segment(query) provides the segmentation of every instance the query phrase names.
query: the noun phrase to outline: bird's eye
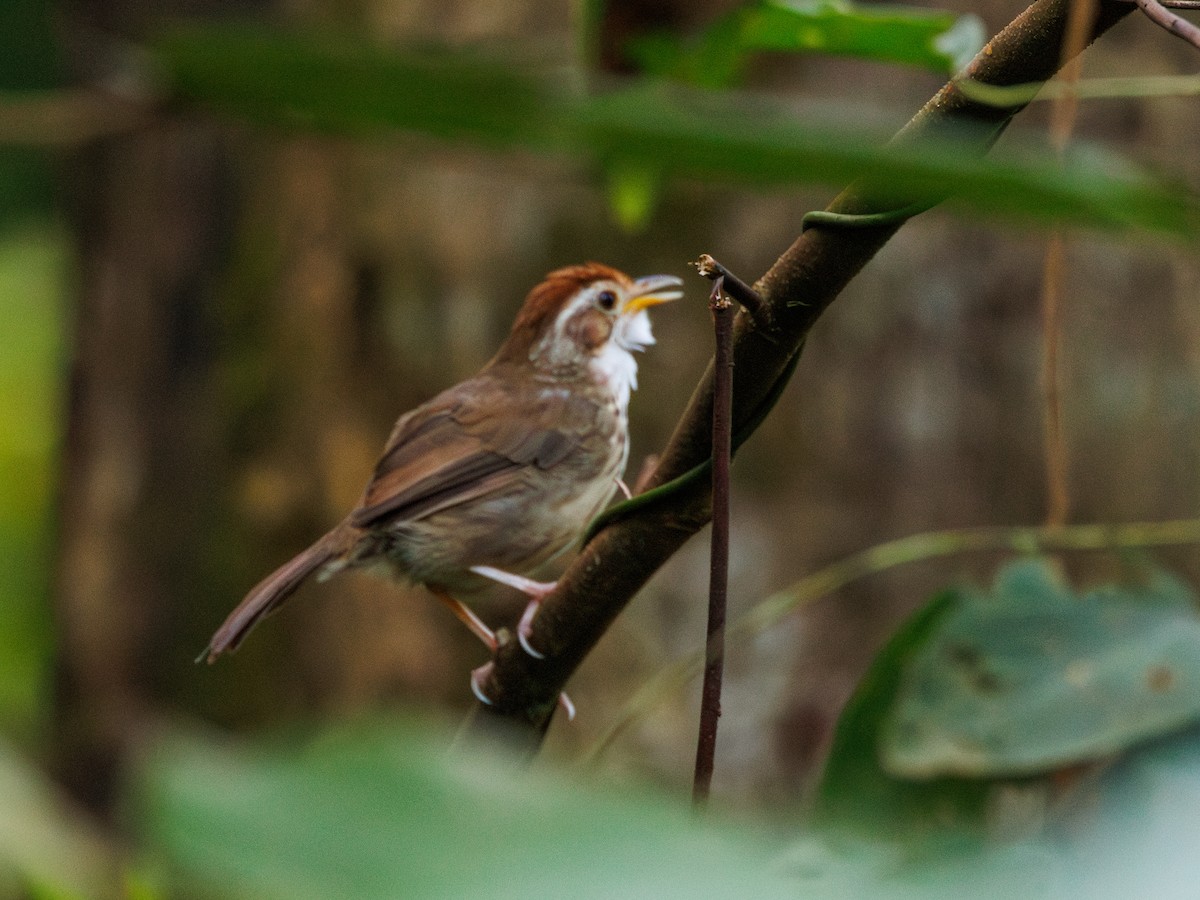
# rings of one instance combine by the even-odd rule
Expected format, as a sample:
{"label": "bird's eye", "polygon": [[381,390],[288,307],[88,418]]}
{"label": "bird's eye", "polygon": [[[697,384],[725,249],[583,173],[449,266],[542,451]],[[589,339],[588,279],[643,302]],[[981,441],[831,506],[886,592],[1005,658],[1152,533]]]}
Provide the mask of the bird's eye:
{"label": "bird's eye", "polygon": [[598,294],[596,300],[597,305],[603,310],[610,311],[614,309],[617,302],[617,298],[614,292],[606,290]]}

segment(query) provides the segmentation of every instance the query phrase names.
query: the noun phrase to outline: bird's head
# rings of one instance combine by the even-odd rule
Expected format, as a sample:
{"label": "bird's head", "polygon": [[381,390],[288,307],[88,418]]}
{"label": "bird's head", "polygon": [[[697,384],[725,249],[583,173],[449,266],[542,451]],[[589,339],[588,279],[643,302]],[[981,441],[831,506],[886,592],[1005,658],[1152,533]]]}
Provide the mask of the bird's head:
{"label": "bird's head", "polygon": [[530,292],[497,359],[520,364],[532,364],[536,369],[559,375],[589,372],[602,379],[617,376],[634,384],[636,364],[630,354],[654,343],[647,309],[681,296],[681,279],[667,275],[656,275],[633,279],[618,270],[596,263],[587,263],[555,270]]}

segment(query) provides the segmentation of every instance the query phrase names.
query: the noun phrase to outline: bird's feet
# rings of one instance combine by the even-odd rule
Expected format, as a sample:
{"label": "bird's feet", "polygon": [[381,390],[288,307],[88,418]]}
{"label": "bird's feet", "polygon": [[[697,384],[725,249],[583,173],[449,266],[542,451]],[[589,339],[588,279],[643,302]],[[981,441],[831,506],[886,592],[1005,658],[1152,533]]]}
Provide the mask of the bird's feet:
{"label": "bird's feet", "polygon": [[533,598],[527,605],[517,626],[517,635],[519,644],[526,653],[536,659],[543,659],[545,655],[532,647],[529,638],[532,632],[532,622],[538,611],[542,602],[542,598]]}
{"label": "bird's feet", "polygon": [[620,492],[626,500],[632,500],[633,494],[628,486],[623,479],[617,477],[616,482],[617,486]]}
{"label": "bird's feet", "polygon": [[530,597],[530,601],[523,613],[517,627],[518,641],[527,654],[537,659],[544,659],[544,654],[534,649],[529,641],[529,637],[532,631],[532,622],[538,611],[543,600],[555,589],[557,582],[540,582],[488,566],[472,566],[470,570],[477,574],[516,589]]}
{"label": "bird's feet", "polygon": [[[489,677],[494,666],[494,662],[490,661],[484,665],[472,671],[471,678],[471,688],[474,695],[482,704],[489,706],[494,706],[492,700],[488,697],[483,689],[483,685]],[[558,698],[558,703],[567,717],[568,722],[573,722],[576,714],[576,708],[567,694],[563,691]]]}

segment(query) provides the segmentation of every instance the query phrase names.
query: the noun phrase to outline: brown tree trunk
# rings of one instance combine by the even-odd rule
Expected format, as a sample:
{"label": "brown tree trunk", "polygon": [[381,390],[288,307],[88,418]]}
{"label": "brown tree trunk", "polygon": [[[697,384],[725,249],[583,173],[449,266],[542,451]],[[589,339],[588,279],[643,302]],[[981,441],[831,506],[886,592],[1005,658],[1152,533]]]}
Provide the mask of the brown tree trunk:
{"label": "brown tree trunk", "polygon": [[170,668],[169,623],[188,613],[179,606],[185,597],[171,586],[187,580],[192,563],[179,555],[175,533],[193,528],[209,506],[205,487],[215,471],[217,434],[208,428],[210,410],[195,404],[211,374],[213,324],[210,300],[227,236],[226,184],[221,146],[208,127],[165,123],[91,147],[76,160],[68,195],[78,247],[77,291],[66,447],[62,477],[56,599],[59,656],[56,672],[56,720],[58,763],[63,780],[86,800],[102,806],[109,793],[116,747],[127,738],[148,693]]}

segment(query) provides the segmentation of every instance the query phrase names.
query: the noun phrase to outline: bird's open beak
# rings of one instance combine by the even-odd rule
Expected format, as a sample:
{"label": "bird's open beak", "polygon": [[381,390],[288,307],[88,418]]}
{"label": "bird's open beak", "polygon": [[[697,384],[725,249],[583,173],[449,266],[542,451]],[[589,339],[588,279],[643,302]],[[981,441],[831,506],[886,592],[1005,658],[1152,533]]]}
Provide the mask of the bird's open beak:
{"label": "bird's open beak", "polygon": [[680,298],[682,282],[680,278],[668,275],[653,275],[637,279],[634,283],[631,299],[626,303],[622,311],[622,315],[632,315],[644,309]]}

